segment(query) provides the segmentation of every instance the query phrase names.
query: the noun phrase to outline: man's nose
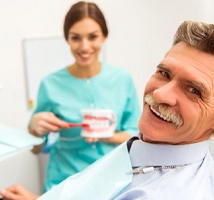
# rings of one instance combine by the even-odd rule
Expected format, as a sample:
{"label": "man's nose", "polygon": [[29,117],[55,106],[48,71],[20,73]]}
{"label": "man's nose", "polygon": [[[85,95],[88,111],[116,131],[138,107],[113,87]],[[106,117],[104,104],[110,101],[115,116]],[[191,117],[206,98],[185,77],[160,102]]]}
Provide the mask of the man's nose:
{"label": "man's nose", "polygon": [[162,103],[167,104],[170,106],[175,106],[177,102],[177,98],[179,94],[178,93],[178,89],[176,83],[172,82],[168,82],[170,83],[166,83],[166,84],[161,86],[153,91],[153,96],[154,100],[158,103]]}

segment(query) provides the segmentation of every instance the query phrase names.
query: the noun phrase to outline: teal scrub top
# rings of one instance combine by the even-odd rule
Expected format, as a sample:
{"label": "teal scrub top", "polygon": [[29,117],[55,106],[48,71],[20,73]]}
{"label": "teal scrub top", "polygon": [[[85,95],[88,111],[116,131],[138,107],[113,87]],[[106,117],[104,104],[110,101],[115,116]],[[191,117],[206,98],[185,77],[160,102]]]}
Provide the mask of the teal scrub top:
{"label": "teal scrub top", "polygon": [[[44,78],[41,82],[38,95],[37,106],[33,114],[40,112],[52,112],[62,120],[69,122],[78,123],[83,121],[81,110],[86,109],[111,109],[116,113],[117,123],[116,132],[125,131],[132,135],[136,135],[138,131],[138,122],[141,110],[139,104],[137,93],[132,79],[128,71],[122,68],[111,66],[103,62],[102,68],[99,74],[89,79],[82,79],[72,76],[67,69],[67,67],[53,73]],[[75,128],[63,129],[59,130],[59,136],[56,142],[51,147],[46,173],[44,191],[45,192],[71,175],[79,172],[116,147],[116,145],[98,142],[94,143],[87,143],[81,136],[81,130],[80,126]]]}

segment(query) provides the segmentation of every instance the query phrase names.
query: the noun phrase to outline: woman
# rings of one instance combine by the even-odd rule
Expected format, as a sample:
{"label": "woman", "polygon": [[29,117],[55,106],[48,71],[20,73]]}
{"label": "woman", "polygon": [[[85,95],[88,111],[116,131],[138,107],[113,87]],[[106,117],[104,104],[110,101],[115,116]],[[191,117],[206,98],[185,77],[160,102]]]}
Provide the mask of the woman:
{"label": "woman", "polygon": [[[136,92],[133,82],[128,72],[122,68],[114,67],[104,63],[99,63],[99,54],[102,46],[108,35],[108,30],[104,16],[96,4],[82,1],[73,5],[68,12],[65,18],[64,27],[64,35],[67,42],[76,61],[69,66],[47,76],[41,83],[39,91],[37,107],[31,119],[29,127],[29,132],[37,136],[45,136],[47,139],[47,134],[51,132],[59,132],[59,137],[55,143],[50,147],[50,155],[46,175],[44,192],[45,192],[71,175],[79,172],[110,151],[117,145],[127,140],[133,135],[137,133],[137,124],[140,114],[140,109]],[[81,109],[110,109],[115,112],[117,120],[117,126],[114,135],[109,138],[84,138],[80,136],[81,132],[81,127],[69,128],[68,122],[80,123],[82,120]],[[39,152],[42,147],[44,152],[48,146],[46,141],[43,146],[35,147],[33,152]]]}

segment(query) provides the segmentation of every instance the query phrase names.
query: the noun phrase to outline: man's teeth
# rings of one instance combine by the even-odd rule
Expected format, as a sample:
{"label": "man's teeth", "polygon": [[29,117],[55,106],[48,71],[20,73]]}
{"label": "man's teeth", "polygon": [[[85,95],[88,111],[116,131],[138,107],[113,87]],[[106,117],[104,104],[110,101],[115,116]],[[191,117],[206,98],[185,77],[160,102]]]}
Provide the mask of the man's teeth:
{"label": "man's teeth", "polygon": [[165,120],[165,121],[172,122],[172,120],[166,116],[163,115],[157,111],[151,106],[150,105],[151,110],[157,115],[161,118]]}

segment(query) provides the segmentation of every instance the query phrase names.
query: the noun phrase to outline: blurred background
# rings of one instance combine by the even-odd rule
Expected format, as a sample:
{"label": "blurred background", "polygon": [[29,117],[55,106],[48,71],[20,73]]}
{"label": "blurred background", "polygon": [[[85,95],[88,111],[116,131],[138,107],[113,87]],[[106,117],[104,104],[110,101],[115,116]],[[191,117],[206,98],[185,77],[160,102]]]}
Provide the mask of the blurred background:
{"label": "blurred background", "polygon": [[[214,16],[213,12],[214,4],[214,0],[166,0],[162,1],[156,0],[98,0],[90,2],[95,2],[102,10],[106,18],[110,33],[105,45],[104,54],[104,60],[110,64],[123,67],[129,70],[133,77],[141,104],[142,106],[142,100],[143,90],[147,81],[154,71],[157,65],[171,45],[174,34],[179,24],[186,20],[194,20],[214,23]],[[63,23],[66,12],[75,1],[69,0],[0,0],[0,124],[23,130],[27,130],[27,126],[33,109],[29,107],[28,97],[29,89],[28,75],[26,73],[26,61],[24,45],[24,41],[34,39],[61,37],[63,36]],[[44,169],[47,156],[34,156],[30,151],[0,162],[0,189],[8,186],[14,183],[20,183],[24,185],[29,189],[39,194],[41,190],[43,182]],[[211,142],[210,148],[214,155],[214,146]]]}

